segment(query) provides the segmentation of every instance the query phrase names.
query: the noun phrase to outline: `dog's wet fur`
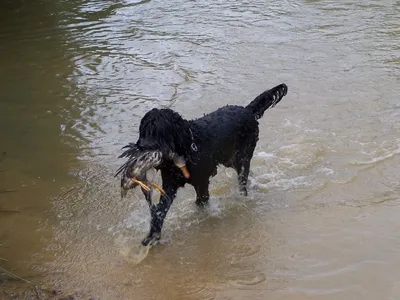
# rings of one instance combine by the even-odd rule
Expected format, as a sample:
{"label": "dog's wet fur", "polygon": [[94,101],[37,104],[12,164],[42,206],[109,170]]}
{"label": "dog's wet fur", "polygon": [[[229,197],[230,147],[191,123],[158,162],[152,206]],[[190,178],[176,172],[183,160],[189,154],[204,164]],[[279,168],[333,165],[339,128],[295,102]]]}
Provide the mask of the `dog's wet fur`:
{"label": "dog's wet fur", "polygon": [[[131,156],[144,151],[160,151],[165,155],[165,159],[155,168],[161,171],[162,185],[165,193],[157,204],[152,203],[149,193],[142,189],[150,208],[151,216],[150,232],[142,242],[144,246],[153,245],[160,239],[162,227],[166,216],[176,196],[178,189],[188,184],[192,185],[196,192],[196,204],[200,206],[206,205],[209,199],[209,179],[217,174],[217,168],[219,164],[235,169],[238,175],[239,190],[242,195],[247,196],[247,184],[251,160],[259,137],[259,124],[257,120],[263,116],[265,110],[276,105],[287,93],[287,87],[284,83],[264,92],[257,97],[246,107],[229,105],[218,109],[213,112],[195,120],[186,120],[178,113],[170,109],[153,109],[146,113],[141,121],[139,131],[139,138],[136,144],[132,143],[127,146],[128,150],[124,152],[125,156]],[[190,173],[190,178],[185,178],[179,168],[168,158],[170,153],[184,157],[188,169]]]}

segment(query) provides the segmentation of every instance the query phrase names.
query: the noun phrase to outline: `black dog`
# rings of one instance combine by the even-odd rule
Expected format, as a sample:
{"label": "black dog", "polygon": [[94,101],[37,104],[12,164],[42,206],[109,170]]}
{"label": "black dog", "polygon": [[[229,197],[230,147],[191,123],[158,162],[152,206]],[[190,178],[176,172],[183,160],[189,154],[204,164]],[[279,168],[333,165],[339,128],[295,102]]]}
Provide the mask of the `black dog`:
{"label": "black dog", "polygon": [[[179,188],[188,183],[194,187],[197,195],[196,203],[200,206],[205,205],[209,199],[209,179],[217,174],[217,166],[221,164],[235,169],[238,175],[239,189],[242,195],[247,195],[247,183],[251,159],[259,136],[258,119],[262,117],[265,110],[276,105],[287,93],[287,88],[286,84],[281,84],[257,96],[247,107],[237,106],[225,106],[201,118],[189,121],[184,119],[175,111],[168,109],[153,109],[146,113],[141,121],[139,131],[140,135],[136,144],[131,143],[125,148],[129,148],[120,157],[131,157],[118,171],[117,175],[122,172],[121,187],[123,191],[137,186],[135,179],[146,179],[144,172],[153,167],[161,171],[163,193],[158,204],[153,204],[149,192],[142,187],[143,192],[149,204],[151,215],[150,233],[141,243],[146,246],[151,245],[159,240],[164,220]],[[186,165],[191,177],[185,175],[178,167],[179,158],[181,164]]]}

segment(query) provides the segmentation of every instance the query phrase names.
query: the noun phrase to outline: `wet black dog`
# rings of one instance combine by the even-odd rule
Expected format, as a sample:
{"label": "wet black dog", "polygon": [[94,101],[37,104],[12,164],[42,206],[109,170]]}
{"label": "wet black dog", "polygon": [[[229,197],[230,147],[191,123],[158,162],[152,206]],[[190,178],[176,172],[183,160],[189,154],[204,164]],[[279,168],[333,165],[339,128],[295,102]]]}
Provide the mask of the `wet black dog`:
{"label": "wet black dog", "polygon": [[[132,168],[137,161],[140,153],[142,162],[151,156],[152,164],[146,168],[152,167],[161,170],[162,187],[165,192],[161,197],[159,203],[153,204],[148,192],[142,188],[150,207],[151,215],[150,233],[142,242],[144,246],[153,244],[159,240],[164,220],[179,188],[188,183],[194,187],[197,195],[196,204],[203,206],[209,201],[209,179],[217,174],[217,166],[221,164],[235,169],[238,175],[239,189],[242,195],[247,195],[247,183],[251,159],[259,136],[258,119],[262,117],[266,109],[274,106],[287,94],[287,87],[284,83],[273,88],[264,92],[257,97],[246,107],[238,106],[225,106],[201,118],[189,121],[184,119],[175,111],[168,109],[152,109],[142,118],[139,130],[140,135],[136,144],[129,144],[121,157],[127,156],[131,159],[122,166],[117,174],[123,172],[121,183],[122,190],[134,187],[130,180],[134,177]],[[190,177],[184,175],[178,167],[174,157],[180,157],[190,173]]]}

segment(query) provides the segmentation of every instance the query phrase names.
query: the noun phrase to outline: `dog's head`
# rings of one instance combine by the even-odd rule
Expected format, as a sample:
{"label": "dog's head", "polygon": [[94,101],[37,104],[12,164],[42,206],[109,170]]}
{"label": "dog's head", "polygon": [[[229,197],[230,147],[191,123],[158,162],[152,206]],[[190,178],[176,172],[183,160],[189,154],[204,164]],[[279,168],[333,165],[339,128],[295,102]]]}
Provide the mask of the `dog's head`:
{"label": "dog's head", "polygon": [[176,112],[170,109],[153,109],[145,114],[141,121],[139,131],[140,135],[137,144],[140,147],[161,151],[165,154],[170,152],[178,154],[178,155],[187,156],[191,145],[191,139],[189,127],[189,122],[185,120]]}

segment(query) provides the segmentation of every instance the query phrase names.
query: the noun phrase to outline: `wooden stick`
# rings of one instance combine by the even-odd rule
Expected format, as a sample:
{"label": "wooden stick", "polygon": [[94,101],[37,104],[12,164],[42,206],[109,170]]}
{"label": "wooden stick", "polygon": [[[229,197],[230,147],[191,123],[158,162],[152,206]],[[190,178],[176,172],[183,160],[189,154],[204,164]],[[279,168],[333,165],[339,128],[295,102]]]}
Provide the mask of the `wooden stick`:
{"label": "wooden stick", "polygon": [[2,189],[1,188],[0,193],[7,193],[14,192],[17,190],[13,189]]}
{"label": "wooden stick", "polygon": [[41,300],[40,294],[39,294],[37,286],[35,284],[34,288],[36,293],[37,298],[40,300]]}
{"label": "wooden stick", "polygon": [[14,210],[0,210],[0,213],[20,213],[20,211]]}
{"label": "wooden stick", "polygon": [[74,190],[75,190],[75,187],[74,187],[70,189],[57,197],[57,200],[59,200],[64,197],[68,194]]}
{"label": "wooden stick", "polygon": [[9,271],[8,271],[5,269],[1,267],[0,266],[0,270],[4,272],[8,275],[14,278],[18,279],[27,283],[31,283],[31,282],[23,278],[16,275]]}

